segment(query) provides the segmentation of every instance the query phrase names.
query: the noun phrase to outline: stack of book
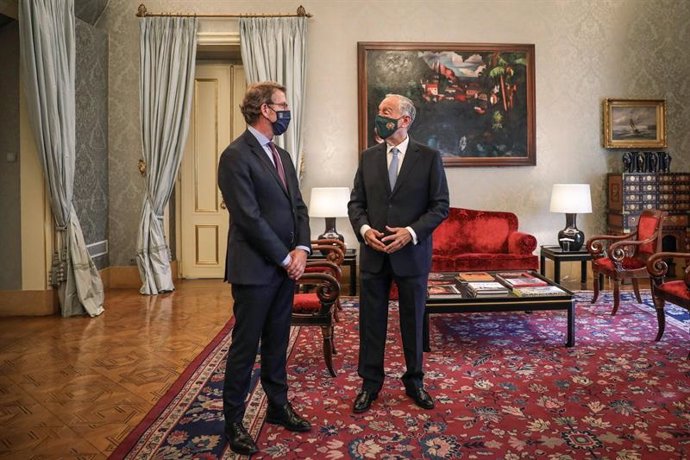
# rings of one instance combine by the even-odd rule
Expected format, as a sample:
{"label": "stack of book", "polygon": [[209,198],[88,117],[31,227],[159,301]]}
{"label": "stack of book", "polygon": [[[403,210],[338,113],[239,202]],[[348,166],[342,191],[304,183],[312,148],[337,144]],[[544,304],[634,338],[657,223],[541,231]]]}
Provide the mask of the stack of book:
{"label": "stack of book", "polygon": [[438,299],[445,299],[462,297],[462,295],[458,288],[453,284],[430,284],[428,287],[428,296]]}
{"label": "stack of book", "polygon": [[459,281],[463,283],[472,282],[490,282],[494,281],[494,277],[490,274],[485,272],[460,272],[456,277]]}
{"label": "stack of book", "polygon": [[496,275],[496,278],[511,288],[535,287],[540,286],[548,286],[548,282],[527,272],[501,272]]}
{"label": "stack of book", "polygon": [[557,286],[549,285],[544,286],[535,286],[529,287],[513,288],[513,294],[519,297],[531,297],[554,296],[558,296],[565,295],[565,292]]}
{"label": "stack of book", "polygon": [[470,295],[477,298],[492,297],[500,297],[507,296],[510,290],[500,283],[495,281],[487,281],[485,282],[467,282],[467,290]]}

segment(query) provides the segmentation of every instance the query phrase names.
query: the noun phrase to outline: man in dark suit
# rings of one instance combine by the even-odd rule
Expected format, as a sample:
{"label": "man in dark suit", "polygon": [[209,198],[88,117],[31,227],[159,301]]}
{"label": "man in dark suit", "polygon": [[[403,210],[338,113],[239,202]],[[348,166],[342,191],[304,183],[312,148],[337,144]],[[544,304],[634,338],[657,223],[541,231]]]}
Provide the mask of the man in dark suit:
{"label": "man in dark suit", "polygon": [[286,356],[295,283],[304,271],[310,248],[310,232],[307,208],[301,196],[297,176],[288,152],[273,145],[272,138],[286,131],[290,118],[284,87],[274,82],[263,82],[249,86],[240,109],[248,125],[247,130],[230,144],[220,156],[218,182],[230,215],[225,280],[232,284],[235,323],[227,359],[223,396],[226,436],[233,451],[247,456],[257,452],[258,448],[242,423],[252,370],[260,339],[261,343],[261,383],[269,402],[266,419],[267,423],[278,424],[292,431],[310,431],[311,424],[295,413],[287,398]]}
{"label": "man in dark suit", "polygon": [[434,407],[434,400],[423,387],[423,320],[432,252],[432,232],[448,216],[449,196],[446,178],[440,153],[409,138],[407,132],[415,118],[416,108],[408,98],[398,95],[387,95],[380,105],[375,125],[377,134],[385,142],[364,151],[361,155],[348,208],[349,217],[355,233],[361,244],[360,259],[361,292],[360,299],[360,346],[358,372],[363,381],[362,387],[354,402],[353,411],[359,413],[366,411],[376,399],[384,381],[384,352],[387,327],[389,294],[393,280],[398,286],[400,323],[406,368],[402,379],[406,392],[418,406],[428,410]]}

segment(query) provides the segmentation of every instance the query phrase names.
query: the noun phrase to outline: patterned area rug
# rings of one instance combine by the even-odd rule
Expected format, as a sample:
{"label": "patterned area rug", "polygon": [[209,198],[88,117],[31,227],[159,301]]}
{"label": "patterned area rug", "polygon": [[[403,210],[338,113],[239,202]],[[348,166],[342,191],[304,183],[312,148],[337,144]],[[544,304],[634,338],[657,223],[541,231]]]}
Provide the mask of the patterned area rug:
{"label": "patterned area rug", "polygon": [[[425,354],[425,386],[436,399],[436,409],[428,411],[417,408],[405,394],[400,378],[404,369],[396,308],[391,308],[386,355],[386,382],[378,399],[367,414],[351,414],[351,404],[361,384],[356,372],[358,345],[356,301],[347,299],[336,330],[336,378],[330,378],[323,361],[320,334],[316,328],[293,328],[289,352],[290,396],[297,411],[309,419],[315,428],[307,434],[291,433],[278,426],[264,424],[266,400],[255,375],[244,422],[262,449],[254,458],[372,459],[427,458],[500,458],[511,459],[534,458],[564,459],[587,458],[630,459],[690,458],[690,362],[686,359],[690,345],[688,311],[667,304],[667,327],[662,341],[654,343],[657,327],[653,305],[647,292],[643,304],[637,304],[632,294],[624,292],[618,315],[611,317],[611,295],[603,292],[597,304],[590,304],[591,292],[577,293],[576,346],[565,348],[566,313],[554,312],[435,315],[431,316],[431,352]],[[111,458],[235,458],[222,437],[222,387],[225,357],[229,341],[229,324],[145,419],[114,452]]]}

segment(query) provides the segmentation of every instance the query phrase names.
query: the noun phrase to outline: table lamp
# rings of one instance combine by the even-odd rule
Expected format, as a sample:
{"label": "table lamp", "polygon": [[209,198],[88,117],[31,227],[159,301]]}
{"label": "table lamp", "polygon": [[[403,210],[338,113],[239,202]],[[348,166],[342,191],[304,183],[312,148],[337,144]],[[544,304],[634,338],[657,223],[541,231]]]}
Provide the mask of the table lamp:
{"label": "table lamp", "polygon": [[347,187],[317,187],[312,188],[309,207],[309,213],[310,217],[325,217],[325,230],[323,234],[318,236],[319,239],[337,239],[344,242],[344,236],[339,234],[336,229],[336,218],[341,217],[348,217],[347,205],[350,198],[350,189]]}
{"label": "table lamp", "polygon": [[552,212],[566,213],[566,227],[558,233],[558,238],[559,244],[563,251],[569,252],[574,251],[578,251],[582,248],[584,241],[584,233],[576,227],[576,217],[577,213],[592,213],[590,189],[589,184],[554,184],[551,195],[550,210]]}

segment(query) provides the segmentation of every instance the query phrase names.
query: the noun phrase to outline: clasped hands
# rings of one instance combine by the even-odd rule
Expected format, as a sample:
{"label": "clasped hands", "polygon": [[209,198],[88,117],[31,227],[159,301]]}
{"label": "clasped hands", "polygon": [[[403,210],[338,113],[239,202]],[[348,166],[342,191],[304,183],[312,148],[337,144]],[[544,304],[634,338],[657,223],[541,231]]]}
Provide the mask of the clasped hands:
{"label": "clasped hands", "polygon": [[378,251],[391,254],[401,249],[412,240],[412,236],[406,228],[402,227],[392,227],[386,226],[386,230],[390,233],[387,235],[373,228],[368,229],[364,234],[364,238],[367,245]]}
{"label": "clasped hands", "polygon": [[304,250],[296,248],[289,252],[291,261],[284,267],[287,272],[290,279],[296,280],[302,276],[305,270],[307,258],[307,254]]}

